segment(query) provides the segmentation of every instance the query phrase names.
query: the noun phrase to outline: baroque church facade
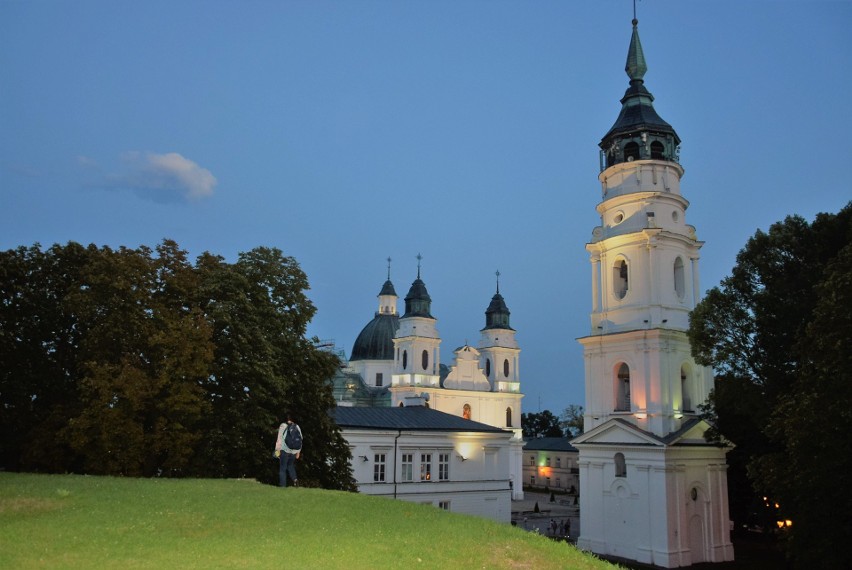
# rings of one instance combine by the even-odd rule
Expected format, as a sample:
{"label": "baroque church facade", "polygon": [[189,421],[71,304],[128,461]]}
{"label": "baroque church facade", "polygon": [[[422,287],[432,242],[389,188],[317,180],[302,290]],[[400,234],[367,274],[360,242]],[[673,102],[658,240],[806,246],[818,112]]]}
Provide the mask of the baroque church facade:
{"label": "baroque church facade", "polygon": [[482,424],[495,427],[510,433],[508,472],[495,475],[509,482],[512,500],[523,499],[522,460],[521,398],[519,368],[520,349],[515,337],[516,332],[510,325],[510,312],[498,288],[485,312],[485,325],[480,331],[480,340],[476,347],[466,344],[453,350],[453,363],[444,365],[441,358],[441,339],[431,307],[431,298],[421,277],[419,263],[417,276],[404,299],[405,312],[400,316],[398,312],[398,298],[389,274],[378,295],[378,310],[355,340],[350,356],[333,380],[333,392],[339,407],[400,407],[421,405],[470,421],[471,425]]}
{"label": "baroque church facade", "polygon": [[678,157],[680,139],[674,129],[657,114],[652,103],[654,99],[643,83],[647,68],[635,18],[625,69],[630,81],[618,119],[600,142],[602,200],[597,207],[601,222],[586,245],[592,268],[591,334],[579,339],[584,351],[586,399],[583,434],[571,442],[579,451],[581,532],[577,546],[593,552],[668,568],[734,560],[730,537],[725,454],[730,448],[707,443],[703,436],[710,426],[698,416],[698,405],[706,400],[714,383],[711,370],[694,362],[687,337],[688,317],[699,298],[699,242],[694,228],[685,222],[688,204],[679,187],[684,172]]}

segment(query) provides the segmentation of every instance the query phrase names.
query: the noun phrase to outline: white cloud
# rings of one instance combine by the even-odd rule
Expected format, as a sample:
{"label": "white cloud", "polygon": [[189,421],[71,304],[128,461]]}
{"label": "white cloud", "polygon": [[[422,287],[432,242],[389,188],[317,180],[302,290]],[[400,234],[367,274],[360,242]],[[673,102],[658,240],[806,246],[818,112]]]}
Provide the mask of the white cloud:
{"label": "white cloud", "polygon": [[[105,176],[101,185],[115,189],[130,189],[141,197],[159,202],[195,201],[209,197],[213,194],[217,181],[211,172],[178,153],[157,154],[149,152],[130,151],[122,154],[122,165],[117,173]],[[90,161],[80,161],[81,165],[89,165]]]}

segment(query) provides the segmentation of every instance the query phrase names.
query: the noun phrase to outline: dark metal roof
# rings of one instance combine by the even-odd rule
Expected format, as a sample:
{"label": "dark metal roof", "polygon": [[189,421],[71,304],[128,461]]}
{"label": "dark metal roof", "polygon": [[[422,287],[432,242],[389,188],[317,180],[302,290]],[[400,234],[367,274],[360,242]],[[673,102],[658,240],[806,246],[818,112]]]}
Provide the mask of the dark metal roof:
{"label": "dark metal roof", "polygon": [[508,433],[505,430],[421,406],[372,408],[360,407],[338,407],[333,409],[328,412],[340,427],[386,430],[428,431]]}
{"label": "dark metal roof", "polygon": [[486,326],[481,330],[492,329],[503,329],[514,330],[509,325],[510,312],[502,296],[499,291],[493,296],[488,308],[485,310],[486,318]]}
{"label": "dark metal roof", "polygon": [[381,290],[379,294],[381,296],[387,295],[398,296],[391,281],[388,279],[383,285]]}
{"label": "dark metal roof", "polygon": [[431,298],[429,295],[424,282],[419,277],[413,282],[409,291],[405,298],[405,313],[402,318],[415,316],[433,318],[430,313],[431,309]]}
{"label": "dark metal roof", "polygon": [[544,437],[540,438],[535,438],[525,439],[524,450],[529,451],[552,451],[575,452],[579,452],[579,450],[570,444],[570,439],[563,437]]}
{"label": "dark metal roof", "polygon": [[393,339],[399,326],[399,318],[396,314],[378,314],[368,323],[357,337],[353,346],[350,361],[365,360],[394,360],[394,350]]}

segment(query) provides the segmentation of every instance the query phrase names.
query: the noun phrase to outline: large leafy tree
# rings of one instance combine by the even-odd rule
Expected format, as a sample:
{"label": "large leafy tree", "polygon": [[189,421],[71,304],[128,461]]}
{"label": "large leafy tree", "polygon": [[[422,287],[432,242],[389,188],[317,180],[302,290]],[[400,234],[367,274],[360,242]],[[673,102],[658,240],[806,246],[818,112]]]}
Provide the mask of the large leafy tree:
{"label": "large leafy tree", "polygon": [[3,468],[151,476],[242,476],[271,481],[276,468],[271,456],[276,430],[287,409],[296,415],[306,434],[306,448],[299,476],[304,483],[339,489],[351,489],[348,446],[326,412],[334,403],[328,382],[339,362],[304,335],[315,308],[305,294],[309,281],[296,262],[276,249],[259,248],[240,255],[233,265],[211,254],[201,255],[194,266],[176,243],[166,240],[153,251],[146,247],[110,249],[71,243],[44,251],[38,245],[0,253],[0,458]]}
{"label": "large leafy tree", "polygon": [[564,435],[560,424],[560,419],[549,410],[544,410],[537,413],[534,412],[522,414],[521,418],[522,430],[523,436],[529,438],[552,437],[561,437]]}
{"label": "large leafy tree", "polygon": [[584,407],[580,405],[572,404],[565,408],[560,416],[560,426],[567,437],[576,437],[583,433],[584,427]]}
{"label": "large leafy tree", "polygon": [[852,394],[849,387],[848,347],[852,345],[849,288],[852,272],[849,249],[852,242],[852,203],[836,214],[819,214],[812,224],[795,215],[752,237],[737,257],[737,265],[719,287],[713,288],[692,313],[689,334],[697,362],[715,367],[717,381],[706,411],[716,428],[713,436],[729,438],[737,446],[731,454],[731,513],[741,521],[749,514],[749,507],[768,496],[770,504],[779,503],[778,517],[794,521],[788,532],[789,555],[796,561],[819,560],[839,564],[851,562],[845,550],[829,547],[850,538],[849,524],[826,524],[852,507],[851,501],[834,479],[852,468],[849,434],[852,430]]}

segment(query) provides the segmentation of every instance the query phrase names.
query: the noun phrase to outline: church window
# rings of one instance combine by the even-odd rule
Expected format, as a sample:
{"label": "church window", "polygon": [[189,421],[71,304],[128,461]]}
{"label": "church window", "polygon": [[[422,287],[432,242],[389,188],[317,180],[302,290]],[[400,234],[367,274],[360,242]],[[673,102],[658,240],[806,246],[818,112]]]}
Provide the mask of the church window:
{"label": "church window", "polygon": [[449,481],[449,469],[450,453],[439,453],[439,481]]}
{"label": "church window", "polygon": [[652,159],[657,159],[661,160],[664,159],[663,152],[664,154],[664,145],[659,141],[653,141],[650,146],[651,156]]}
{"label": "church window", "polygon": [[623,299],[626,295],[629,288],[628,271],[628,265],[624,259],[618,259],[613,266],[613,273],[612,277],[613,285],[613,292],[617,299]]}
{"label": "church window", "polygon": [[615,477],[627,477],[625,458],[623,454],[619,452],[615,454],[614,458],[615,468]]}
{"label": "church window", "polygon": [[379,387],[383,386],[383,373],[376,373],[376,386]]}
{"label": "church window", "polygon": [[624,220],[624,216],[623,212],[618,212],[613,218],[613,222],[615,225],[619,224]]}
{"label": "church window", "polygon": [[504,377],[509,377],[510,368],[508,359],[504,359],[503,367],[503,371]]}
{"label": "church window", "polygon": [[674,288],[678,298],[683,299],[685,292],[684,265],[683,261],[681,257],[677,257],[674,263],[673,270],[674,268]]}
{"label": "church window", "polygon": [[634,142],[628,142],[624,147],[624,157],[625,161],[629,162],[640,158],[639,153],[639,147],[638,143]]}
{"label": "church window", "polygon": [[512,411],[511,407],[507,407],[506,412],[506,426],[508,427],[512,427]]}
{"label": "church window", "polygon": [[413,453],[403,453],[401,456],[401,480],[404,482],[409,482],[413,481]]}
{"label": "church window", "polygon": [[425,453],[421,455],[421,469],[420,480],[424,482],[431,481],[431,469],[432,453]]}
{"label": "church window", "polygon": [[422,353],[421,357],[422,363],[422,368],[423,370],[427,370],[429,362],[429,355],[427,350],[423,350]]}
{"label": "church window", "polygon": [[490,377],[491,373],[491,364],[490,359],[486,359],[485,368],[485,373],[486,377]]}
{"label": "church window", "polygon": [[621,363],[618,369],[615,381],[615,394],[616,398],[615,407],[615,411],[630,411],[631,407],[630,394],[630,369],[626,363]]}
{"label": "church window", "polygon": [[471,409],[470,405],[466,403],[463,408],[463,418],[467,420],[471,420]]}
{"label": "church window", "polygon": [[386,482],[386,454],[374,454],[374,482]]}
{"label": "church window", "polygon": [[689,371],[686,365],[681,367],[681,381],[682,399],[683,411],[692,411],[691,392],[689,388]]}
{"label": "church window", "polygon": [[402,356],[402,366],[403,370],[407,369],[407,351],[404,350]]}

